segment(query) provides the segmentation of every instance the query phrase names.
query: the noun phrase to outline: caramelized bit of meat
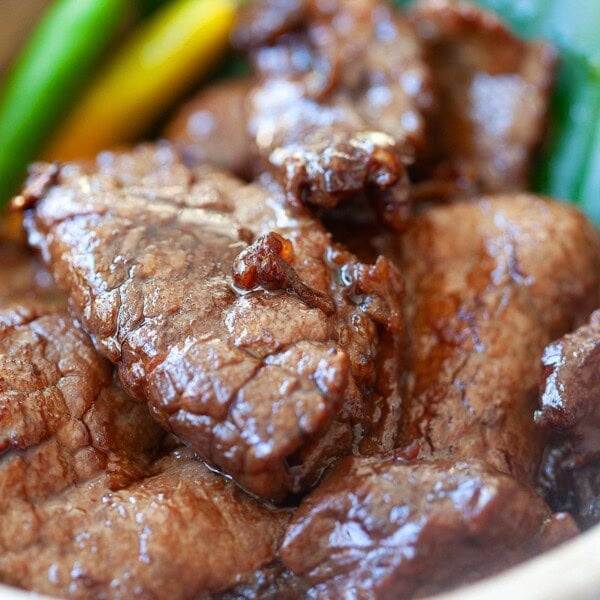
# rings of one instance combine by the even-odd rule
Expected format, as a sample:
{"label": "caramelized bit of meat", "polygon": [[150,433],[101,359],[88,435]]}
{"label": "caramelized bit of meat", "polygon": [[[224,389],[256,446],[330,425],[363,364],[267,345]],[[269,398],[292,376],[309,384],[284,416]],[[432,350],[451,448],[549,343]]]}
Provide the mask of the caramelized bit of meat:
{"label": "caramelized bit of meat", "polygon": [[300,143],[291,143],[273,150],[269,158],[271,165],[285,173],[283,180],[290,204],[297,208],[305,204],[311,204],[326,208],[334,207],[342,198],[361,193],[367,188],[374,193],[386,191],[396,185],[395,193],[386,195],[388,206],[378,212],[388,225],[399,213],[404,223],[408,196],[408,180],[405,169],[394,148],[394,139],[379,132],[360,132],[350,138],[345,134],[335,134],[333,139],[329,132],[319,131],[306,140],[307,147]]}
{"label": "caramelized bit of meat", "polygon": [[408,210],[408,184],[405,167],[424,143],[424,114],[431,101],[428,73],[422,61],[420,47],[409,26],[393,8],[378,0],[336,0],[326,3],[314,1],[283,3],[276,0],[263,0],[248,7],[241,19],[236,36],[239,44],[251,53],[258,81],[249,97],[249,129],[265,166],[272,171],[287,193],[287,200],[295,206],[310,205],[329,208],[364,191],[378,199],[377,206],[384,221],[395,227],[405,226]]}
{"label": "caramelized bit of meat", "polygon": [[[342,459],[328,474],[322,483],[304,499],[289,525],[281,549],[283,563],[310,586],[308,597],[328,598],[357,597],[382,598],[408,598],[425,596],[464,582],[478,579],[507,567],[534,554],[538,549],[551,514],[544,502],[531,488],[475,459],[456,462],[443,458],[426,461],[409,461],[397,452],[380,457]],[[561,532],[557,526],[552,533],[555,542],[571,533],[571,527],[565,526]]]}
{"label": "caramelized bit of meat", "polygon": [[403,325],[402,311],[400,301],[404,294],[404,282],[395,266],[386,258],[378,256],[374,265],[370,265],[356,262],[343,264],[340,270],[340,277],[346,286],[352,300],[361,306],[362,310],[370,316],[376,322],[385,326],[387,330],[395,334],[401,333]]}
{"label": "caramelized bit of meat", "polygon": [[[127,392],[149,403],[154,416],[207,460],[259,496],[280,501],[289,492],[299,493],[312,485],[335,457],[346,454],[366,435],[375,438],[374,445],[390,448],[397,429],[402,335],[394,335],[374,318],[386,320],[378,306],[398,306],[401,290],[381,263],[365,281],[365,295],[356,302],[339,276],[339,269],[357,258],[334,247],[320,223],[305,213],[293,215],[286,209],[279,189],[244,184],[229,176],[205,167],[190,171],[168,145],[143,146],[129,153],[100,155],[96,163],[72,164],[61,169],[57,182],[25,217],[31,241],[41,248],[60,287],[68,293],[72,310],[93,337],[99,350],[116,365]],[[252,239],[267,236],[237,261],[242,284],[263,276],[261,261],[276,268],[267,278],[266,285],[292,283],[295,294],[274,294],[258,290],[244,294],[235,293],[231,266],[252,233]],[[336,252],[341,264],[328,260]]]}
{"label": "caramelized bit of meat", "polygon": [[434,180],[418,191],[419,195],[437,198],[446,195],[526,189],[533,157],[544,135],[556,65],[556,54],[548,44],[541,42],[526,42],[519,39],[495,16],[464,0],[421,0],[411,10],[412,23],[426,50],[427,62],[436,85],[436,110],[429,124],[429,137],[436,142],[430,145],[430,168],[419,166],[420,176]]}
{"label": "caramelized bit of meat", "polygon": [[413,344],[403,411],[403,442],[422,439],[424,454],[442,452],[459,459],[478,456],[500,470],[532,483],[537,475],[546,437],[533,421],[540,371],[539,361],[545,346],[584,318],[600,300],[600,243],[596,229],[572,206],[527,195],[501,196],[439,207],[423,212],[402,242],[401,266],[407,282],[408,316]]}
{"label": "caramelized bit of meat", "polygon": [[310,307],[319,309],[329,316],[335,312],[335,307],[332,297],[311,288],[302,282],[294,269],[290,264],[293,257],[293,247],[290,241],[271,231],[257,240],[250,246],[242,251],[234,260],[232,270],[234,285],[243,290],[251,290],[261,287],[269,291],[285,290],[293,292]]}
{"label": "caramelized bit of meat", "polygon": [[550,440],[542,473],[542,487],[550,503],[558,509],[569,510],[575,514],[581,526],[588,527],[600,521],[600,311],[595,311],[590,318],[589,323],[555,341],[547,346],[542,359],[543,371],[540,400],[540,408],[534,413],[537,424],[550,432]]}

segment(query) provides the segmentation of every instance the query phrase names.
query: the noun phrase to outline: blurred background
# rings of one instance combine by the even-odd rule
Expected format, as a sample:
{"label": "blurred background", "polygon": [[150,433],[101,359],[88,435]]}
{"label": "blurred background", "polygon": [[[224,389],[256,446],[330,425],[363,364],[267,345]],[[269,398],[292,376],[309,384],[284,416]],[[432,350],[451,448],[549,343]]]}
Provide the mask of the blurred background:
{"label": "blurred background", "polygon": [[15,56],[26,35],[42,12],[47,7],[51,0],[2,0],[0,4],[0,77],[4,74],[10,62]]}
{"label": "blurred background", "polygon": [[[168,113],[183,96],[200,87],[210,74],[227,75],[244,69],[240,60],[227,54],[229,36],[239,5],[253,0],[0,0],[0,210],[21,183],[27,164],[36,159],[63,160],[95,155],[96,151],[151,136]],[[522,36],[547,38],[560,50],[561,66],[554,98],[548,144],[538,164],[531,189],[550,196],[576,202],[600,225],[600,0],[472,0],[498,13]],[[392,0],[399,6],[406,6],[413,0]]]}

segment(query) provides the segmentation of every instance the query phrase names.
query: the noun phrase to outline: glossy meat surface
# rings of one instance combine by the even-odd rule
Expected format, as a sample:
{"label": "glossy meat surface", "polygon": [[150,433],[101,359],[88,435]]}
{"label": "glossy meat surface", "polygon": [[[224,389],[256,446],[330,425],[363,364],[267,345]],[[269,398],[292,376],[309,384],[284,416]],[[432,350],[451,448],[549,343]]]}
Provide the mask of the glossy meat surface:
{"label": "glossy meat surface", "polygon": [[266,0],[250,6],[241,20],[237,34],[238,45],[250,51],[258,79],[249,99],[249,129],[256,142],[258,153],[283,186],[291,203],[331,207],[344,199],[368,190],[384,220],[395,227],[403,226],[407,214],[407,185],[405,165],[423,143],[424,131],[423,113],[431,101],[428,77],[415,36],[401,16],[387,3],[376,0],[337,0],[327,3],[311,1],[283,3],[278,0]]}
{"label": "glossy meat surface", "polygon": [[584,527],[600,522],[600,311],[595,311],[588,323],[548,345],[542,358],[543,366],[543,378],[541,387],[540,406],[535,415],[537,424],[551,433],[542,475],[542,485],[549,501],[557,508],[573,512]]}
{"label": "glossy meat surface", "polygon": [[[353,256],[332,245],[326,232],[309,216],[292,217],[283,206],[280,191],[242,183],[229,176],[206,169],[188,170],[168,146],[144,146],[128,154],[101,154],[96,164],[64,166],[42,192],[32,197],[27,190],[19,202],[37,204],[26,219],[31,241],[42,249],[60,287],[68,293],[71,307],[102,351],[117,367],[125,388],[137,398],[148,400],[154,416],[210,462],[236,478],[244,487],[266,498],[276,499],[312,484],[332,458],[349,452],[361,439],[376,451],[394,446],[399,406],[399,343],[403,335],[399,303],[403,287],[396,269],[384,258],[371,266],[359,264]],[[294,274],[296,284],[237,290],[232,273],[233,262],[259,238],[274,233],[291,245],[285,268]],[[332,312],[302,296],[298,283],[326,301]],[[43,173],[30,182],[29,189],[36,190]]]}
{"label": "glossy meat surface", "polygon": [[526,189],[533,157],[544,135],[557,56],[548,44],[541,42],[524,42],[511,33],[504,24],[493,15],[463,0],[422,0],[411,9],[412,23],[426,50],[427,63],[431,70],[435,86],[437,112],[429,124],[429,134],[435,141],[432,154],[433,168],[425,171],[428,177],[442,183],[435,189],[439,195],[444,189],[443,181],[452,181],[463,193],[490,192]]}
{"label": "glossy meat surface", "polygon": [[[540,407],[536,414],[536,421],[542,426],[551,427],[565,431],[573,431],[578,428],[578,436],[583,442],[588,437],[585,435],[588,425],[600,430],[600,310],[591,315],[589,322],[572,333],[567,334],[547,346],[542,359],[544,370],[544,378],[541,389]],[[595,440],[600,443],[600,437]]]}
{"label": "glossy meat surface", "polygon": [[118,491],[110,491],[101,476],[31,506],[0,515],[0,572],[4,581],[48,594],[73,598],[152,598],[168,600],[190,599],[229,588],[252,576],[255,570],[272,561],[288,515],[283,512],[274,512],[246,496],[234,483],[211,471],[186,449],[177,450],[153,464],[148,476]]}
{"label": "glossy meat surface", "polygon": [[521,194],[486,198],[430,209],[418,217],[403,240],[401,266],[407,282],[407,321],[413,345],[401,427],[404,444],[421,439],[424,454],[443,452],[459,460],[477,456],[502,471],[529,482],[534,482],[544,445],[544,434],[533,423],[540,372],[540,360],[546,344],[584,320],[598,302],[600,286],[600,249],[597,232],[579,211],[568,205]]}
{"label": "glossy meat surface", "polygon": [[42,266],[23,248],[5,243],[0,248],[1,263],[8,267],[0,281],[0,581],[54,596],[77,598],[193,598],[196,594],[218,591],[252,579],[255,570],[272,562],[288,515],[262,507],[221,476],[213,473],[187,450],[175,450],[167,458],[155,459],[165,436],[161,427],[152,419],[146,406],[129,398],[114,380],[111,365],[98,355],[87,335],[73,324]]}
{"label": "glossy meat surface", "polygon": [[27,251],[15,245],[3,244],[0,248],[0,260],[7,269],[0,285],[0,510],[4,511],[19,504],[43,501],[71,485],[105,472],[108,486],[118,488],[142,473],[163,436],[160,428],[154,423],[145,407],[130,400],[113,380],[110,364],[98,355],[87,335],[73,323],[52,287],[49,275]]}
{"label": "glossy meat surface", "polygon": [[246,103],[252,84],[250,79],[243,78],[222,81],[203,90],[195,97],[181,108],[169,123],[164,133],[165,137],[181,147],[186,161],[193,165],[205,163],[216,166],[245,178],[250,176],[255,155],[254,145],[247,129]]}
{"label": "glossy meat surface", "polygon": [[475,459],[468,462],[439,458],[428,461],[406,460],[399,451],[382,457],[341,459],[318,488],[307,496],[294,516],[284,538],[281,553],[284,563],[297,575],[301,575],[310,586],[309,598],[338,598],[347,597],[393,599],[427,595],[457,584],[477,579],[513,564],[536,552],[544,536],[545,525],[550,522],[550,513],[544,502],[528,487]]}

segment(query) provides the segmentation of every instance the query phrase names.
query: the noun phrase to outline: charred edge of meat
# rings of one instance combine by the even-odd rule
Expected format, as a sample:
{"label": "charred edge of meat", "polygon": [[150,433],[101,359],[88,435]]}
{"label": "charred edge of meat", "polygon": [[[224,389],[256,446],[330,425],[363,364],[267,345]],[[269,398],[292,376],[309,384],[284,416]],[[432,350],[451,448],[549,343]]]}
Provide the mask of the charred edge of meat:
{"label": "charred edge of meat", "polygon": [[295,145],[275,149],[268,158],[273,165],[281,167],[285,171],[284,185],[288,202],[293,207],[298,208],[303,205],[313,205],[326,208],[334,207],[341,198],[346,198],[361,193],[367,188],[374,194],[377,212],[386,223],[394,226],[399,212],[401,224],[406,223],[406,213],[410,200],[410,188],[406,165],[413,161],[413,156],[405,152],[399,152],[396,144],[390,136],[380,132],[368,131],[355,134],[351,139],[332,144],[331,139],[324,145],[325,140],[318,140],[313,150],[303,150]]}
{"label": "charred edge of meat", "polygon": [[332,315],[335,311],[335,306],[331,298],[304,284],[290,263],[293,258],[293,248],[291,242],[275,232],[271,232],[259,238],[255,242],[245,249],[234,259],[232,267],[232,275],[235,286],[242,290],[250,291],[260,287],[270,291],[283,290],[294,293],[310,307],[319,309],[328,316]]}

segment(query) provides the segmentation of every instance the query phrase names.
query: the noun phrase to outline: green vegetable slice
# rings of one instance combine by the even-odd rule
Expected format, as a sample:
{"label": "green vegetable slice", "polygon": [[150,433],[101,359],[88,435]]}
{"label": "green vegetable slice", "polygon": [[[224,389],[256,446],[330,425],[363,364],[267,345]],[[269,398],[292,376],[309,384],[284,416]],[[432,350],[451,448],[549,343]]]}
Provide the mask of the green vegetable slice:
{"label": "green vegetable slice", "polygon": [[58,0],[50,8],[39,23],[5,83],[0,104],[0,209],[7,202],[22,178],[27,164],[34,159],[42,143],[70,105],[95,64],[112,40],[129,9],[130,3],[126,0]]}

